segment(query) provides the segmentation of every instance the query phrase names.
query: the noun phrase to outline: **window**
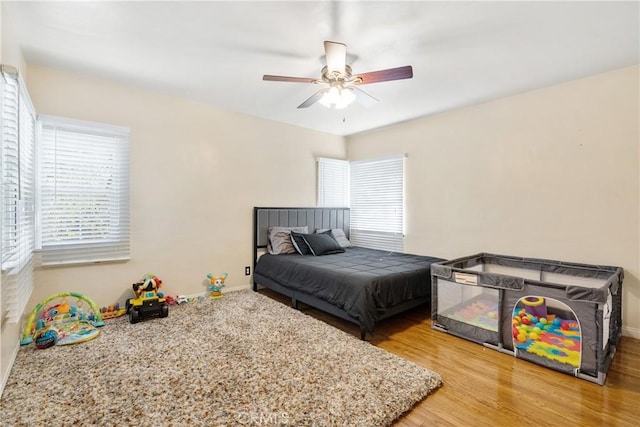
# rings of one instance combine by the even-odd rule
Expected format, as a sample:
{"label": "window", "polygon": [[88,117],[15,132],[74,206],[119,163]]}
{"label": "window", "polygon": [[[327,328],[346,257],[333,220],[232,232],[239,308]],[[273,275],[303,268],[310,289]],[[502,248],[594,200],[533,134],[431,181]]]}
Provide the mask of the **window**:
{"label": "window", "polygon": [[125,128],[45,116],[41,121],[41,133],[39,141],[39,230],[41,247],[40,262],[43,266],[52,265],[129,260],[129,189],[128,182],[129,160],[129,130]]}
{"label": "window", "polygon": [[403,252],[404,206],[404,156],[397,156],[389,158],[351,162],[329,159],[318,159],[318,206],[350,206],[350,240],[354,245],[398,252]]}
{"label": "window", "polygon": [[33,290],[33,252],[35,244],[34,219],[35,215],[35,188],[34,181],[36,118],[35,113],[22,79],[12,67],[3,66],[0,78],[0,121],[0,161],[1,173],[0,177],[1,217],[1,282],[3,321],[18,322]]}
{"label": "window", "polygon": [[354,245],[398,252],[403,252],[404,202],[404,155],[391,158],[351,162],[350,167],[351,191],[350,240]]}
{"label": "window", "polygon": [[349,162],[345,160],[341,160],[325,158],[318,158],[318,173],[317,206],[322,207],[345,207],[349,206]]}

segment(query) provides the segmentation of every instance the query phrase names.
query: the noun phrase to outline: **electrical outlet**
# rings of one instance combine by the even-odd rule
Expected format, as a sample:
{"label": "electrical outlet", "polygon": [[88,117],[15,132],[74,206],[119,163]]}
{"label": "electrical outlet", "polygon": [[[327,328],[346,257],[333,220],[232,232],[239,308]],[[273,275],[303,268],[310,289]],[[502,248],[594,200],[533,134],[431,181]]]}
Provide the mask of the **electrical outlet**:
{"label": "electrical outlet", "polygon": [[250,266],[246,266],[245,269],[245,275],[247,276],[251,274],[250,271]]}

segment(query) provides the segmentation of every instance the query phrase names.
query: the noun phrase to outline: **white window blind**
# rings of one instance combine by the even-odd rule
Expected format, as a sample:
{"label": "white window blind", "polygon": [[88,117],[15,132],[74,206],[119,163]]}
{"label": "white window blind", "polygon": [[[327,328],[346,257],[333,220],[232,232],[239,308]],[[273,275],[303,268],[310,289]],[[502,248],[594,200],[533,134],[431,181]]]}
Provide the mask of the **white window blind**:
{"label": "white window blind", "polygon": [[317,206],[322,207],[349,207],[349,162],[345,160],[332,159],[326,158],[318,158],[318,172],[317,177],[318,181],[317,196]]}
{"label": "white window blind", "polygon": [[350,241],[357,246],[399,252],[403,252],[404,202],[404,155],[391,158],[351,162],[351,188]]}
{"label": "white window blind", "polygon": [[1,259],[1,295],[3,315],[9,322],[18,322],[33,290],[33,252],[35,245],[34,219],[35,215],[35,177],[34,173],[35,157],[36,115],[23,82],[15,70],[4,72],[12,67],[3,66],[0,84],[1,108],[0,143],[1,173],[0,177],[1,191]]}
{"label": "white window blind", "polygon": [[39,144],[39,182],[41,266],[54,265],[129,260],[129,130],[125,128],[44,116],[41,120],[41,134]]}

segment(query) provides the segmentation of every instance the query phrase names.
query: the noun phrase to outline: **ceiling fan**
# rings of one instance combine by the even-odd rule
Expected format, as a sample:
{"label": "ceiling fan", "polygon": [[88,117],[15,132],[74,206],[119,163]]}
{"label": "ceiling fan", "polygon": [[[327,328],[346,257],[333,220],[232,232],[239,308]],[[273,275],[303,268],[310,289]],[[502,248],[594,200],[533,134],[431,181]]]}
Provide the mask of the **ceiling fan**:
{"label": "ceiling fan", "polygon": [[413,77],[412,66],[406,66],[352,75],[352,68],[346,64],[346,44],[325,40],[324,46],[327,65],[321,69],[321,78],[294,77],[271,75],[264,75],[262,80],[269,81],[323,84],[328,85],[315,93],[296,108],[306,108],[318,102],[326,106],[339,109],[345,107],[355,100],[366,107],[378,103],[377,99],[358,88],[357,86],[374,83],[411,78]]}

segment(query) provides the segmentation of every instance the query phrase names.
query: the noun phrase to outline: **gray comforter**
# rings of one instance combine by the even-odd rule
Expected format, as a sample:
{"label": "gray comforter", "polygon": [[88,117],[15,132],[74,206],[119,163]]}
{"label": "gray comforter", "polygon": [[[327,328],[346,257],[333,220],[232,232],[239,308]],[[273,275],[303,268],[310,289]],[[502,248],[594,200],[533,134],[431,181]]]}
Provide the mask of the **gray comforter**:
{"label": "gray comforter", "polygon": [[439,258],[398,253],[356,247],[346,248],[346,253],[320,256],[302,256],[297,254],[283,255],[274,255],[266,254],[260,257],[255,270],[256,276],[263,276],[287,288],[311,295],[345,311],[348,315],[360,322],[369,332],[373,332],[376,322],[381,314],[388,308],[412,299],[430,297],[431,292],[430,264],[444,260]]}

